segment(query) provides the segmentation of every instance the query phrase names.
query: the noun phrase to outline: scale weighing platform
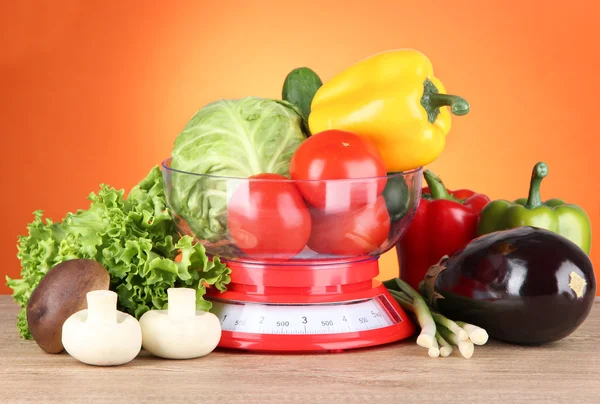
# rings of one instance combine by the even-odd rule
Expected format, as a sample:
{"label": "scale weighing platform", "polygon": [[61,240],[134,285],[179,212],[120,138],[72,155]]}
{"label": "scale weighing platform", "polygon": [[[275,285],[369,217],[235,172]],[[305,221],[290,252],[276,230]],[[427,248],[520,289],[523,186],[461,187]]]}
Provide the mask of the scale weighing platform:
{"label": "scale weighing platform", "polygon": [[414,325],[380,282],[374,280],[379,270],[377,257],[367,257],[354,262],[322,261],[288,264],[270,264],[255,262],[226,262],[232,270],[232,279],[226,292],[210,291],[208,298],[213,304],[212,312],[219,317],[222,327],[220,347],[256,351],[339,351],[394,342],[411,336],[415,331]]}

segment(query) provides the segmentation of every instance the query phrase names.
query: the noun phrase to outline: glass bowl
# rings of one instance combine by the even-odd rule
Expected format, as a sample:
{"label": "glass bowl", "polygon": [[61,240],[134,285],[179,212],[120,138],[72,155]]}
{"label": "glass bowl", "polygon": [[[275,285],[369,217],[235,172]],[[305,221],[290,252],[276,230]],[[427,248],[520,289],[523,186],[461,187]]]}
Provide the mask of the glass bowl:
{"label": "glass bowl", "polygon": [[248,262],[283,262],[287,264],[332,261],[350,262],[378,256],[392,248],[400,239],[413,219],[421,197],[422,168],[375,178],[296,181],[272,174],[248,178],[227,177],[180,171],[171,168],[171,158],[162,163],[167,200],[181,235],[191,235],[205,246],[207,254],[231,261]]}

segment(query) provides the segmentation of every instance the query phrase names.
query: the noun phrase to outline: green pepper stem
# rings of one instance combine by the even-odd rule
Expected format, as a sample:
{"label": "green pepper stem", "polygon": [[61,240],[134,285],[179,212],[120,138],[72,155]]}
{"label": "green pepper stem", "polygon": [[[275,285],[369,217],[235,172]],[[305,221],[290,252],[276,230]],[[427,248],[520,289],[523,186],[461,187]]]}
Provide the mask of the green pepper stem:
{"label": "green pepper stem", "polygon": [[443,106],[450,106],[452,114],[460,116],[465,115],[470,111],[470,106],[468,102],[463,98],[455,95],[435,93],[431,93],[430,96],[430,106],[434,108],[439,108]]}
{"label": "green pepper stem", "polygon": [[430,191],[432,199],[441,199],[450,200],[454,201],[459,202],[459,200],[451,195],[448,191],[439,177],[430,170],[424,170],[423,174]]}
{"label": "green pepper stem", "polygon": [[526,205],[527,208],[534,208],[538,206],[542,205],[540,190],[542,180],[547,176],[548,172],[548,166],[543,162],[538,162],[534,167],[532,173],[530,184],[528,199]]}

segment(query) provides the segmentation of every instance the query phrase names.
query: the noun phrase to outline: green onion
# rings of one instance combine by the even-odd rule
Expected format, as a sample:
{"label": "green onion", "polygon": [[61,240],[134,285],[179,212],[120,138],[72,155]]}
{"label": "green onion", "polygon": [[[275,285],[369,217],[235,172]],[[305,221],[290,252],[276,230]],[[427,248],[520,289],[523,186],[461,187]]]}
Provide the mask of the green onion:
{"label": "green onion", "polygon": [[[431,348],[435,340],[436,328],[436,324],[426,303],[422,297],[410,286],[398,278],[395,279],[395,280],[401,291],[405,293],[410,298],[412,298],[412,308],[407,308],[415,314],[421,327],[421,331],[417,339],[417,344],[425,348]],[[400,300],[404,301],[410,305],[410,302],[406,302],[402,296]],[[396,293],[395,296],[401,296],[401,293]]]}
{"label": "green onion", "polygon": [[442,326],[439,326],[438,328],[440,335],[450,343],[457,346],[462,356],[468,359],[472,357],[474,350],[474,345],[472,341],[468,340],[467,341],[459,340],[457,336],[453,332]]}
{"label": "green onion", "polygon": [[[483,328],[461,321],[453,321],[429,307],[421,295],[405,282],[398,277],[384,282],[384,286],[401,307],[409,314],[411,318],[419,324],[421,331],[417,339],[417,345],[428,349],[429,357],[448,357],[453,351],[453,346],[457,346],[462,356],[468,359],[472,357],[474,350],[474,345],[484,345],[488,339],[488,334]],[[420,291],[425,288],[423,281],[420,285]]]}
{"label": "green onion", "polygon": [[432,342],[432,346],[430,347],[428,351],[428,355],[433,358],[435,357],[439,357],[441,352],[437,341],[435,337]]}
{"label": "green onion", "polygon": [[474,344],[479,345],[483,345],[487,342],[489,337],[487,332],[483,328],[467,323],[461,321],[457,321],[456,324],[463,328],[468,334],[469,338]]}
{"label": "green onion", "polygon": [[436,323],[445,327],[457,335],[458,339],[462,341],[467,341],[469,338],[468,332],[464,329],[460,327],[457,323],[438,313],[431,310],[431,315]]}
{"label": "green onion", "polygon": [[436,331],[436,336],[437,342],[439,343],[440,349],[439,349],[441,357],[446,357],[448,356],[452,353],[453,349],[451,345],[440,335],[439,331],[437,333]]}

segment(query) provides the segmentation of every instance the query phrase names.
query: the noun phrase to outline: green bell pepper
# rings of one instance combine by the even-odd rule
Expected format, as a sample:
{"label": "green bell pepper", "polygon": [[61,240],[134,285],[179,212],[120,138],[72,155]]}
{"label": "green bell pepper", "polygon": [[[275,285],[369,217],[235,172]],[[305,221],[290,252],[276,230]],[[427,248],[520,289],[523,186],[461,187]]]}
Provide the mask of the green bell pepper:
{"label": "green bell pepper", "polygon": [[549,230],[568,238],[580,247],[586,254],[590,255],[591,245],[591,225],[589,217],[581,207],[555,198],[542,202],[540,192],[541,180],[548,175],[548,166],[543,162],[538,162],[533,169],[528,198],[521,198],[512,202],[505,200],[496,200],[487,204],[481,212],[478,224],[478,235],[524,226],[532,226]]}

